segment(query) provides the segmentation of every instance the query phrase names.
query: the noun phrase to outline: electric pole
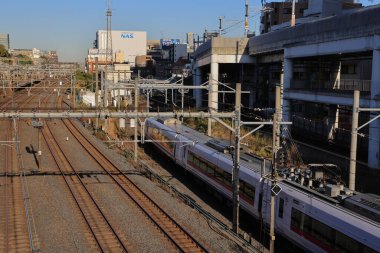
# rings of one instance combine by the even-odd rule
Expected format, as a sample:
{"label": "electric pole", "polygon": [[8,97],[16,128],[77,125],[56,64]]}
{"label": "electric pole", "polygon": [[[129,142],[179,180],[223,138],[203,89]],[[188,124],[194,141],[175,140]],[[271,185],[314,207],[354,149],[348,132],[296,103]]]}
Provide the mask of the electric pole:
{"label": "electric pole", "polygon": [[239,210],[240,206],[239,199],[239,181],[240,159],[240,144],[241,112],[241,84],[237,82],[236,86],[235,107],[235,136],[234,162],[233,165],[233,223],[233,231],[238,234],[239,230]]}
{"label": "electric pole", "polygon": [[[98,57],[96,57],[95,60],[95,76],[96,74],[95,81],[95,109],[97,110],[99,107],[99,100],[98,102],[99,94],[99,74],[98,61]],[[97,131],[99,126],[99,120],[100,119],[96,118],[95,129],[95,131]]]}
{"label": "electric pole", "polygon": [[295,25],[295,0],[293,0],[292,3],[292,10],[291,23],[291,27],[294,27]]}
{"label": "electric pole", "polygon": [[138,76],[136,77],[135,84],[135,110],[136,114],[134,128],[135,126],[134,133],[134,161],[137,162],[138,158],[138,120],[138,115],[137,117],[139,98],[139,90],[138,85],[140,77],[140,70],[138,70]]}
{"label": "electric pole", "polygon": [[249,27],[248,18],[249,8],[249,4],[248,0],[246,0],[245,5],[245,33],[244,33],[247,38],[248,35]]}
{"label": "electric pole", "polygon": [[275,190],[277,181],[277,153],[279,149],[280,141],[281,122],[277,121],[282,119],[281,110],[281,86],[277,84],[276,88],[275,99],[276,97],[275,104],[275,112],[273,118],[273,129],[272,160],[272,164],[271,187],[271,191],[270,214],[270,253],[274,253],[275,233],[275,199],[277,194]]}
{"label": "electric pole", "polygon": [[350,157],[349,184],[349,188],[351,191],[355,191],[356,171],[357,146],[358,130],[359,108],[360,97],[360,93],[359,89],[354,91],[353,110],[352,123],[351,140]]}
{"label": "electric pole", "polygon": [[106,57],[105,76],[105,99],[106,103],[105,107],[110,105],[108,101],[109,99],[109,94],[107,82],[108,76],[108,70],[109,62],[112,68],[113,61],[112,42],[112,29],[111,25],[112,17],[112,13],[110,0],[108,0],[106,5],[108,5],[106,14],[107,18],[107,31],[106,50]]}
{"label": "electric pole", "polygon": [[222,22],[224,17],[222,16],[220,16],[219,19],[219,37],[223,36],[222,35]]}

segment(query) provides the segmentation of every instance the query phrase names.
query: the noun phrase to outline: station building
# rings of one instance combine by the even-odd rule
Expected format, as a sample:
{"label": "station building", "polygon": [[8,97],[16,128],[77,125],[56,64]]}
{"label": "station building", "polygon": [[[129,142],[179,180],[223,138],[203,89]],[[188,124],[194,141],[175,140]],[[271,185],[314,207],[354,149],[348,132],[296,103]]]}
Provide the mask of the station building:
{"label": "station building", "polygon": [[[283,108],[284,120],[293,122],[292,128],[293,132],[315,137],[319,140],[330,141],[349,148],[352,114],[353,90],[361,90],[360,106],[367,108],[380,108],[380,14],[380,5],[367,7],[342,11],[339,15],[326,16],[291,27],[281,29],[250,38],[212,38],[197,49],[194,56],[193,73],[193,84],[199,85],[209,80],[213,88],[207,92],[194,92],[197,107],[206,106],[215,110],[223,104],[222,95],[217,92],[224,88],[221,83],[232,85],[238,82],[242,83],[243,90],[250,91],[250,95],[243,95],[243,107],[257,108],[274,107],[274,90],[277,83],[283,86]],[[368,165],[373,168],[380,168],[380,119],[359,131],[363,134],[359,138],[358,151],[365,151],[368,156]],[[378,113],[361,112],[359,116],[359,125],[373,119]]]}

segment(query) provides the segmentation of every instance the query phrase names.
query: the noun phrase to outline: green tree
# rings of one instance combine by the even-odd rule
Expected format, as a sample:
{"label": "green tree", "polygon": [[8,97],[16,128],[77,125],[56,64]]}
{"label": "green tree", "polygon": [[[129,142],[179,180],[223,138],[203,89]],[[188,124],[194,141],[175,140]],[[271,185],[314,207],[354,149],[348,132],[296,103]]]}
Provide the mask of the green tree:
{"label": "green tree", "polygon": [[0,45],[0,57],[10,57],[10,55],[7,50],[6,50],[4,45]]}

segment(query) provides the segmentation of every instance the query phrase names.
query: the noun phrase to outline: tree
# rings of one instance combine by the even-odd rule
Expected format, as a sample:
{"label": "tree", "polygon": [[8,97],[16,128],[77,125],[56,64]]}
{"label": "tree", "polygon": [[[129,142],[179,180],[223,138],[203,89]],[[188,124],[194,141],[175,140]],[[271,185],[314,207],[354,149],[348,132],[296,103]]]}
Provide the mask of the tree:
{"label": "tree", "polygon": [[4,45],[0,45],[0,57],[10,57],[10,55],[8,51],[6,50]]}

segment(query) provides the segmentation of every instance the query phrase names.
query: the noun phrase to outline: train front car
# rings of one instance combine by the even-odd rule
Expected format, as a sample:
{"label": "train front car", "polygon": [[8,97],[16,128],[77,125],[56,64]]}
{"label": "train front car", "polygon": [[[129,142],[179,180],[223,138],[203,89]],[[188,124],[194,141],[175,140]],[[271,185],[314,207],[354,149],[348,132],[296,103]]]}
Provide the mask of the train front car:
{"label": "train front car", "polygon": [[[325,196],[319,196],[317,192],[313,192],[308,189],[303,189],[289,184],[285,181],[279,184],[282,188],[282,192],[276,197],[276,231],[291,241],[295,242],[302,248],[310,252],[344,252],[348,253],[363,252],[373,253],[380,251],[380,224],[372,220],[352,212],[341,206],[339,202],[331,198],[330,199]],[[269,210],[265,216],[269,216]]]}

